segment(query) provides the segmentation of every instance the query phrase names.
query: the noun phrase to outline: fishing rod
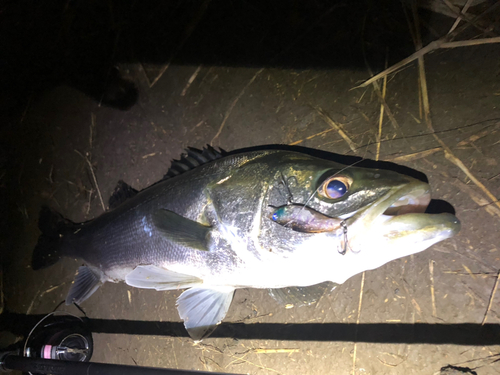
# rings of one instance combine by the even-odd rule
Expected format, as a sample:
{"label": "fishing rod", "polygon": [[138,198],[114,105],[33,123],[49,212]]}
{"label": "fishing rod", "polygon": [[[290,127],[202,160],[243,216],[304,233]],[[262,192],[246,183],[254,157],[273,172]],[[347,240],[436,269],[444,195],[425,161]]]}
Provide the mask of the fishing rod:
{"label": "fishing rod", "polygon": [[0,354],[0,372],[9,372],[13,370],[18,370],[32,374],[73,375],[175,375],[224,375],[221,373],[183,370],[136,366],[87,362],[66,361],[51,359],[31,358],[18,355],[14,353],[5,352]]}
{"label": "fishing rod", "polygon": [[94,350],[92,334],[88,326],[88,320],[68,313],[63,313],[56,311],[45,316],[32,329],[22,347],[17,347],[12,350],[0,351],[0,373],[6,373],[16,370],[33,375],[43,374],[60,375],[202,375],[222,375],[222,373],[136,366],[90,362]]}

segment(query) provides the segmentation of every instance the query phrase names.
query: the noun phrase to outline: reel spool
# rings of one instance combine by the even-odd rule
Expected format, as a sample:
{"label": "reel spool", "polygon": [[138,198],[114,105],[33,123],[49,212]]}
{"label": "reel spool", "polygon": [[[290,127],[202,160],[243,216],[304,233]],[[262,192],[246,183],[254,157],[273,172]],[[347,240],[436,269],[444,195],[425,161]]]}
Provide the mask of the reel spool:
{"label": "reel spool", "polygon": [[24,357],[59,360],[83,362],[88,362],[92,356],[93,350],[93,341],[91,333],[86,326],[84,319],[75,316],[67,313],[56,312],[48,315],[41,320],[31,331],[25,343],[23,353]]}

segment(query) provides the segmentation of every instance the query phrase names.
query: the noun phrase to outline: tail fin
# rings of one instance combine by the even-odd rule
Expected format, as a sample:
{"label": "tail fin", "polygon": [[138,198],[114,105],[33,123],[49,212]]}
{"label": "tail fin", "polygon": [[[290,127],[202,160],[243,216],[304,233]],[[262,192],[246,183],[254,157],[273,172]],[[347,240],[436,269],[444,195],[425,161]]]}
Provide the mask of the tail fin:
{"label": "tail fin", "polygon": [[73,232],[76,228],[76,224],[63,218],[60,214],[45,206],[43,206],[40,212],[38,226],[42,233],[39,238],[38,242],[33,252],[32,263],[32,269],[36,270],[50,266],[54,264],[62,257],[63,241],[64,236]]}

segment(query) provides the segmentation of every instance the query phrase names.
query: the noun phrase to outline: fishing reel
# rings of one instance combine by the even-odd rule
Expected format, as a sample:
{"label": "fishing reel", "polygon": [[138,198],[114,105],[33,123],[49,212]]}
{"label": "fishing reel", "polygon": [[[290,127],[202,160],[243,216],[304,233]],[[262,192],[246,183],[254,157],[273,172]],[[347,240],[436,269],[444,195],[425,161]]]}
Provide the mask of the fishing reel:
{"label": "fishing reel", "polygon": [[[91,332],[88,327],[87,318],[81,318],[68,313],[56,311],[45,316],[35,325],[28,335],[23,347],[13,352],[9,352],[1,353],[0,364],[0,372],[9,372],[10,369],[20,369],[32,375],[43,373],[57,373],[55,372],[46,372],[48,366],[41,364],[36,364],[28,369],[23,367],[23,361],[36,361],[51,360],[75,362],[89,362],[93,353],[93,340]],[[15,363],[13,367],[6,365],[10,361]]]}
{"label": "fishing reel", "polygon": [[204,374],[209,375],[223,375],[218,373],[199,371],[193,371],[113,364],[89,362],[93,352],[93,339],[89,328],[90,324],[87,318],[81,318],[67,313],[55,312],[46,316],[36,324],[29,334],[23,347],[13,351],[0,352],[0,373],[9,372],[16,370],[33,375],[43,374],[62,375],[167,375],[177,374],[184,375]]}
{"label": "fishing reel", "polygon": [[90,360],[93,352],[93,341],[91,332],[86,326],[84,319],[65,313],[52,313],[43,318],[32,330],[28,336],[24,346],[23,353],[24,357],[60,360],[86,362]]}

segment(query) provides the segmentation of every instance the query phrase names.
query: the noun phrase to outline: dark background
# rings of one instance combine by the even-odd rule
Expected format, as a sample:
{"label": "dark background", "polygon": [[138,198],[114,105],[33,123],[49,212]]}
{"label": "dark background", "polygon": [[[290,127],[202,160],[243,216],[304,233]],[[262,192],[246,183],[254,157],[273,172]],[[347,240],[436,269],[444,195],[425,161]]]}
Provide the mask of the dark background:
{"label": "dark background", "polygon": [[[411,10],[394,1],[21,1],[3,2],[0,8],[0,157],[2,300],[1,331],[23,336],[36,319],[53,310],[65,296],[79,262],[68,259],[48,269],[36,272],[30,270],[31,252],[38,238],[37,219],[41,204],[49,205],[74,221],[86,221],[102,213],[99,191],[105,204],[119,178],[140,189],[158,181],[186,146],[201,147],[208,143],[230,150],[273,144],[285,144],[375,160],[380,104],[373,88],[352,90],[371,76],[416,51],[408,26],[412,24]],[[182,329],[174,304],[178,292],[162,293],[132,289],[123,284],[107,284],[82,306],[97,328],[95,361],[248,373],[352,373],[355,353],[355,373],[431,374],[448,364],[465,364],[481,374],[495,373],[493,361],[498,358],[498,294],[487,310],[499,266],[499,208],[446,157],[422,120],[416,64],[389,76],[386,100],[398,123],[396,127],[384,117],[379,158],[424,173],[433,187],[433,198],[452,204],[464,226],[459,236],[414,256],[394,261],[365,275],[362,306],[359,311],[361,274],[354,277],[312,306],[283,309],[262,290],[238,290],[225,324],[203,343],[195,346]],[[436,133],[494,196],[499,196],[500,54],[498,44],[435,51],[425,57],[432,116]],[[419,9],[423,45],[446,34],[454,19]],[[499,35],[498,7],[458,36],[464,40]],[[320,114],[320,110],[339,124],[356,146],[353,151]],[[489,0],[471,11],[476,15],[496,3]],[[98,184],[97,188],[84,155],[89,159]],[[425,157],[400,158],[429,150]],[[486,310],[488,326],[481,326]]]}

